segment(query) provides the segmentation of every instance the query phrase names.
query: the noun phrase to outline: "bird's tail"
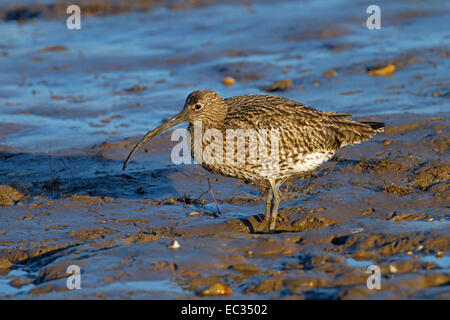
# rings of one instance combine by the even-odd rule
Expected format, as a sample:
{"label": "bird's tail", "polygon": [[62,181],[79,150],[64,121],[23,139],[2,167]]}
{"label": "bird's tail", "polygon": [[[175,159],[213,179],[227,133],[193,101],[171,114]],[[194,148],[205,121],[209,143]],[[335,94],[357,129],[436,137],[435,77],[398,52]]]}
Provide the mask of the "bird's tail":
{"label": "bird's tail", "polygon": [[337,122],[335,128],[340,147],[348,145],[351,145],[369,140],[373,136],[378,133],[383,132],[385,127],[384,123],[378,122],[359,122],[346,119]]}
{"label": "bird's tail", "polygon": [[367,125],[374,130],[379,133],[384,132],[385,124],[381,122],[364,122],[364,121],[360,123],[362,123]]}

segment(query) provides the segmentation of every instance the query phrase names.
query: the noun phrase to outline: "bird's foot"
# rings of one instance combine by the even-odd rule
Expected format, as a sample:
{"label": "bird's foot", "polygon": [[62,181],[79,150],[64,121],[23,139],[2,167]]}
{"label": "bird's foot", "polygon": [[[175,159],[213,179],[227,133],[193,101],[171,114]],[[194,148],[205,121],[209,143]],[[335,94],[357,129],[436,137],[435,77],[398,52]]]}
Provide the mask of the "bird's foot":
{"label": "bird's foot", "polygon": [[275,219],[272,217],[271,217],[267,224],[268,226],[268,232],[269,234],[273,234],[275,231],[276,219]]}

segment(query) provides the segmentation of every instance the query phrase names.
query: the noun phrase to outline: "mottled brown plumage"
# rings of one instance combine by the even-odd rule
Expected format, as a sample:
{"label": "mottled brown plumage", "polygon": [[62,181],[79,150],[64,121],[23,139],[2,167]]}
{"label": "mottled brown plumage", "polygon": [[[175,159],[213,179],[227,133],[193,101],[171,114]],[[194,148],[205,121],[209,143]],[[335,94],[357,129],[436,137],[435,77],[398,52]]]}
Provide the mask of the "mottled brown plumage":
{"label": "mottled brown plumage", "polygon": [[[378,132],[383,132],[384,124],[376,122],[361,122],[350,120],[347,114],[320,111],[289,99],[272,95],[246,95],[222,99],[216,92],[208,90],[199,90],[189,94],[182,112],[154,130],[147,133],[131,152],[125,164],[124,169],[135,152],[154,136],[183,121],[190,122],[189,129],[192,139],[192,156],[206,169],[214,173],[253,181],[258,184],[268,182],[270,186],[266,200],[266,213],[265,218],[270,232],[274,230],[280,201],[279,188],[289,178],[313,169],[325,161],[329,160],[339,148],[368,140]],[[226,161],[227,133],[229,129],[253,130],[259,140],[265,137],[263,133],[275,129],[278,133],[278,157],[274,157],[275,153],[271,152],[271,139],[267,140],[268,158],[264,161],[259,153],[257,163],[250,161],[250,153],[261,147],[250,144],[249,139],[245,139],[245,162],[238,163],[239,152],[233,148],[230,154],[234,162]],[[209,129],[214,129],[223,134],[223,142],[214,138],[200,140],[202,150],[213,149],[209,154],[214,161],[201,161],[208,155],[205,153],[197,160],[194,153],[194,124],[197,120],[202,122],[202,136]],[[234,136],[228,140],[235,142]]]}

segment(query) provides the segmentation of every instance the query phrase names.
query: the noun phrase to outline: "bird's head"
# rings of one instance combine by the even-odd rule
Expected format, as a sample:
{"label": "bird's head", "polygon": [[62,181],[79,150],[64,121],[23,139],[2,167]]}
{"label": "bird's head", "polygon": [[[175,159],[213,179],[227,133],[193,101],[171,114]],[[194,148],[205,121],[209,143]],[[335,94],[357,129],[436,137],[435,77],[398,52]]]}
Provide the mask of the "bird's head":
{"label": "bird's head", "polygon": [[178,114],[156,128],[148,132],[138,144],[133,148],[124,164],[123,169],[125,169],[134,154],[143,146],[154,137],[174,126],[183,122],[188,122],[192,124],[196,121],[200,121],[209,127],[217,127],[224,121],[228,108],[227,103],[223,100],[221,96],[214,91],[210,90],[198,90],[193,92],[187,97],[183,110]]}
{"label": "bird's head", "polygon": [[193,92],[187,97],[184,108],[182,112],[186,113],[187,119],[186,121],[192,123],[195,121],[204,121],[210,124],[214,124],[215,122],[223,120],[226,115],[227,109],[227,105],[220,95],[214,91],[208,90],[198,90]]}

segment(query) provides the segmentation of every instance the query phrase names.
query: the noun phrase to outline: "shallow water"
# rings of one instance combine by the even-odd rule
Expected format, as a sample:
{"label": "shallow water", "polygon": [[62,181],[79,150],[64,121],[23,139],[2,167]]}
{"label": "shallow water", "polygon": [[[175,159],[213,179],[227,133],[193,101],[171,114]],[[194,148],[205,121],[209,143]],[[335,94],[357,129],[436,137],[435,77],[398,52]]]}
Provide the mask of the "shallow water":
{"label": "shallow water", "polygon": [[[237,5],[218,5],[176,11],[160,8],[148,13],[131,13],[95,18],[85,17],[81,30],[67,30],[61,20],[35,20],[22,24],[9,22],[0,24],[2,36],[0,48],[9,54],[0,58],[0,104],[0,116],[3,123],[16,124],[24,129],[7,136],[3,143],[26,151],[43,152],[85,147],[94,144],[143,133],[180,109],[188,93],[198,88],[215,89],[225,97],[248,93],[259,93],[274,80],[291,77],[295,86],[303,86],[303,91],[293,90],[281,94],[307,104],[331,111],[350,112],[357,116],[404,112],[429,113],[448,110],[447,99],[432,97],[432,91],[448,91],[449,59],[439,59],[439,49],[445,49],[449,4],[436,1],[407,5],[401,2],[382,2],[382,30],[365,29],[365,3],[358,1],[280,1],[275,3],[255,3],[250,6]],[[367,68],[382,59],[394,59],[406,53],[418,62],[389,77],[371,77],[355,70]],[[239,81],[237,86],[223,87],[222,77],[235,74],[257,77],[254,81]],[[410,11],[424,14],[414,19],[402,19],[395,16]],[[323,78],[322,73],[330,69],[339,69],[337,78]],[[148,88],[141,92],[117,94],[136,85]],[[40,52],[44,48],[54,45],[63,46],[67,51]],[[326,30],[340,31],[337,37],[326,37]],[[390,96],[381,102],[376,102],[380,94]],[[393,90],[387,88],[400,84],[405,87]],[[346,48],[351,49],[334,51],[329,48]],[[318,80],[322,82],[318,87],[312,83]],[[424,77],[419,81],[413,81],[419,75]],[[298,73],[306,68],[310,72]],[[341,95],[351,91],[357,93]]]}
{"label": "shallow water", "polygon": [[119,282],[113,283],[102,288],[107,291],[113,290],[124,291],[138,290],[153,291],[166,291],[179,293],[183,293],[183,290],[171,282],[167,280],[159,280],[155,281],[141,281]]}
{"label": "shallow water", "polygon": [[[382,30],[369,30],[365,27],[366,1],[327,1],[254,1],[250,4],[217,2],[206,6],[174,10],[164,2],[148,11],[83,17],[81,31],[66,30],[64,16],[0,23],[0,185],[10,185],[25,195],[11,205],[0,208],[0,298],[86,299],[131,298],[153,299],[198,298],[204,289],[219,282],[231,288],[233,299],[299,298],[322,299],[448,298],[449,221],[448,206],[449,56],[448,50],[450,3],[438,1],[418,2],[382,1]],[[338,157],[307,176],[292,182],[284,191],[276,234],[253,234],[265,208],[258,186],[211,174],[195,165],[176,166],[171,163],[169,133],[157,138],[147,146],[148,151],[137,154],[125,173],[121,169],[123,160],[140,136],[180,110],[188,93],[199,88],[216,90],[224,97],[250,93],[265,93],[264,88],[285,77],[294,81],[291,90],[275,93],[324,110],[351,113],[357,118],[386,122],[387,131],[369,142],[339,151]],[[366,289],[366,267],[371,264],[381,265],[384,289],[376,292]],[[65,269],[74,263],[82,269],[82,290],[67,290]],[[398,68],[392,76],[369,76],[366,68],[393,62]],[[11,279],[33,280],[19,289],[10,285]],[[226,75],[237,79],[233,86],[222,85]],[[207,183],[211,184],[220,209],[219,215]],[[175,250],[166,247],[175,238],[182,246]],[[337,71],[333,78],[322,75],[327,70]],[[8,3],[1,3],[0,14]]]}

